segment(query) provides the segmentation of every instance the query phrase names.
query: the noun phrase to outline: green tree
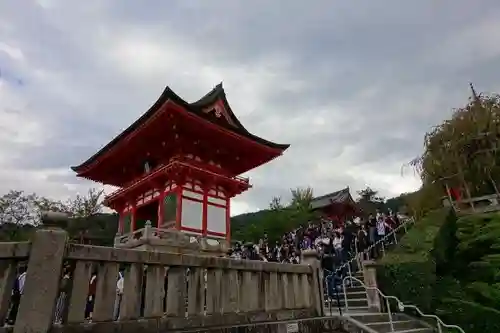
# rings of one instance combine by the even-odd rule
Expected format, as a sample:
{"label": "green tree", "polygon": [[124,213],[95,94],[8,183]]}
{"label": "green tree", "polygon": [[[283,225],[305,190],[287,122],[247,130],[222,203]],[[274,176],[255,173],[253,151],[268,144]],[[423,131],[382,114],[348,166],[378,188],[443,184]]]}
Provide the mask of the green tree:
{"label": "green tree", "polygon": [[304,211],[309,211],[311,208],[311,204],[313,197],[314,199],[313,193],[313,189],[310,187],[302,188],[298,187],[294,189],[291,189],[291,192],[292,198],[290,206],[295,209],[297,210]]}
{"label": "green tree", "polygon": [[270,210],[275,211],[279,211],[283,209],[284,207],[281,200],[281,197],[273,197],[270,203],[269,208]]}
{"label": "green tree", "polygon": [[72,217],[79,218],[85,218],[102,212],[103,204],[102,205],[104,190],[99,190],[94,188],[88,190],[87,195],[82,195],[78,194],[74,199],[70,199],[64,204],[64,208]]}
{"label": "green tree", "polygon": [[68,213],[72,218],[68,227],[69,235],[74,238],[77,234],[81,236],[84,235],[97,238],[104,237],[102,244],[109,244],[110,235],[112,235],[111,240],[111,244],[117,229],[117,217],[112,214],[99,214],[102,210],[102,202],[103,190],[90,189],[86,196],[78,195],[73,199],[70,199],[64,202],[32,194],[26,194],[22,191],[12,190],[0,197],[0,240],[6,241],[23,240],[29,239],[31,234],[36,226],[40,223],[40,219],[42,211],[55,211]]}
{"label": "green tree", "polygon": [[38,225],[40,221],[41,212],[45,210],[64,211],[64,207],[61,202],[48,199],[49,198],[40,197],[35,194],[26,194],[22,191],[12,190],[0,197],[0,240],[5,241],[19,241],[29,239],[34,227]]}
{"label": "green tree", "polygon": [[385,198],[379,196],[377,191],[368,186],[366,188],[357,192],[359,197],[357,201],[358,205],[361,207],[362,211],[368,214],[372,214],[379,210],[383,210],[384,208]]}
{"label": "green tree", "polygon": [[500,96],[496,94],[488,95],[479,95],[472,89],[472,96],[466,106],[455,110],[451,118],[436,126],[426,134],[424,141],[424,153],[413,160],[410,163],[421,176],[424,185],[436,183],[442,187],[442,193],[446,193],[446,187],[461,188],[467,197],[478,196],[498,192],[497,183],[500,179],[498,149],[500,141]]}
{"label": "green tree", "polygon": [[305,188],[297,188],[291,190],[292,201],[287,205],[282,203],[281,198],[277,197],[273,197],[267,210],[263,210],[253,213],[245,214],[231,218],[231,225],[233,237],[241,241],[252,241],[256,242],[263,237],[264,233],[267,233],[270,242],[274,242],[278,240],[287,232],[301,225],[305,225],[309,221],[317,218],[317,214],[311,211],[311,203],[313,196],[313,191],[311,187]]}

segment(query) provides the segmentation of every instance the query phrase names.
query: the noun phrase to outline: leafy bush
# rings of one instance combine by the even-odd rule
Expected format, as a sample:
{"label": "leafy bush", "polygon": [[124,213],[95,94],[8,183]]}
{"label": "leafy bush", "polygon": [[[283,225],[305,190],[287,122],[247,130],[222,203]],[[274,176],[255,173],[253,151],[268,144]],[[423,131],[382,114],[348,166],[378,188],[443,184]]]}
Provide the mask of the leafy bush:
{"label": "leafy bush", "polygon": [[500,332],[500,311],[494,309],[500,309],[500,215],[494,213],[462,217],[457,220],[455,215],[449,210],[446,214],[442,211],[431,214],[417,224],[402,240],[401,246],[381,261],[378,274],[380,288],[389,295],[394,295],[406,303],[412,303],[425,312],[437,314],[445,323],[458,325],[469,333]]}
{"label": "leafy bush", "polygon": [[381,261],[381,263],[392,263],[414,261],[424,261],[431,256],[436,236],[438,234],[441,227],[447,220],[451,213],[451,210],[447,209],[439,209],[430,213],[423,219],[415,223],[411,230],[406,233],[401,239],[397,247],[387,254]]}
{"label": "leafy bush", "polygon": [[377,270],[377,280],[380,288],[385,294],[397,297],[406,304],[417,305],[422,312],[431,312],[433,300],[432,298],[436,277],[435,271],[436,267],[432,254],[434,243],[436,236],[439,232],[441,225],[444,224],[450,214],[450,210],[446,209],[441,209],[432,212],[425,218],[417,222],[408,233],[404,235],[395,249],[388,253],[379,263]]}
{"label": "leafy bush", "polygon": [[485,307],[480,304],[460,299],[449,298],[442,300],[442,306],[443,310],[437,309],[436,314],[446,323],[452,323],[461,327],[466,333],[493,333],[500,332],[500,311],[493,308]]}
{"label": "leafy bush", "polygon": [[377,279],[379,287],[386,295],[396,296],[406,304],[417,305],[422,312],[432,312],[432,304],[433,286],[435,283],[435,264],[430,260],[418,262],[403,262],[391,264],[380,265],[377,269]]}

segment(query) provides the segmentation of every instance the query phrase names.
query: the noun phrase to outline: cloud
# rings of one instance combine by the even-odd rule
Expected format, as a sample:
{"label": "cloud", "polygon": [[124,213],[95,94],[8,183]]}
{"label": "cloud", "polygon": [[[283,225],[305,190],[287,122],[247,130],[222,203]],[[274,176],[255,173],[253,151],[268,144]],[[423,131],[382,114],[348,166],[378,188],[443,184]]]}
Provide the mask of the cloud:
{"label": "cloud", "polygon": [[59,198],[75,195],[96,184],[77,179],[68,167],[86,159],[141,115],[157,98],[167,84],[186,100],[196,100],[222,80],[233,110],[248,130],[267,139],[292,145],[281,158],[248,173],[255,187],[234,200],[232,213],[265,208],[273,196],[289,197],[289,189],[298,186],[312,186],[318,195],[349,186],[354,192],[369,184],[386,197],[417,188],[420,182],[411,174],[401,177],[401,166],[421,152],[423,135],[433,125],[449,116],[452,108],[465,104],[468,94],[468,82],[472,80],[480,91],[499,91],[500,50],[497,44],[500,4],[492,0],[482,0],[481,7],[466,0],[402,2],[394,0],[337,2],[319,0],[312,4],[291,0],[286,2],[202,1],[151,1],[147,7],[135,1],[81,1],[37,0],[0,3],[0,190],[21,189]]}

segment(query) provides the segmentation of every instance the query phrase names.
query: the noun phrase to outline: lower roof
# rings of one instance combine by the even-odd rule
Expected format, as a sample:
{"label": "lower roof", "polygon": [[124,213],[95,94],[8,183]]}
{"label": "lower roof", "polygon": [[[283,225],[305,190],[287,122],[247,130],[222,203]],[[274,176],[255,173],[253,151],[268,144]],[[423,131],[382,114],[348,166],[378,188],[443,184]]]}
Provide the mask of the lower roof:
{"label": "lower roof", "polygon": [[349,187],[348,187],[341,190],[333,192],[314,198],[311,202],[311,209],[317,209],[329,206],[333,203],[334,204],[343,204],[354,203],[354,200],[351,195]]}

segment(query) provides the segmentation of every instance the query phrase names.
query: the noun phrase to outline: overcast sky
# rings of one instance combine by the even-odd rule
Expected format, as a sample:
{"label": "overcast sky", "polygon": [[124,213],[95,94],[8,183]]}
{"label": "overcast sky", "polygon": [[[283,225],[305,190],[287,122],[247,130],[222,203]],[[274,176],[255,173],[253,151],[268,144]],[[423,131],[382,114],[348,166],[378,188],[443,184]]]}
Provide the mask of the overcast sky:
{"label": "overcast sky", "polygon": [[248,130],[266,139],[292,145],[282,157],[249,173],[254,188],[233,200],[232,214],[264,208],[275,194],[287,197],[291,187],[312,185],[316,196],[350,186],[353,192],[369,185],[387,197],[418,188],[419,183],[409,170],[402,178],[401,166],[420,153],[425,132],[467,101],[469,80],[474,82],[478,91],[500,91],[500,0],[341,1],[265,0],[160,1],[112,0],[0,0],[0,193],[18,189],[60,199],[85,191],[95,184],[77,179],[69,167],[85,160],[145,112],[167,85],[188,101],[194,101],[222,81],[233,111]]}

